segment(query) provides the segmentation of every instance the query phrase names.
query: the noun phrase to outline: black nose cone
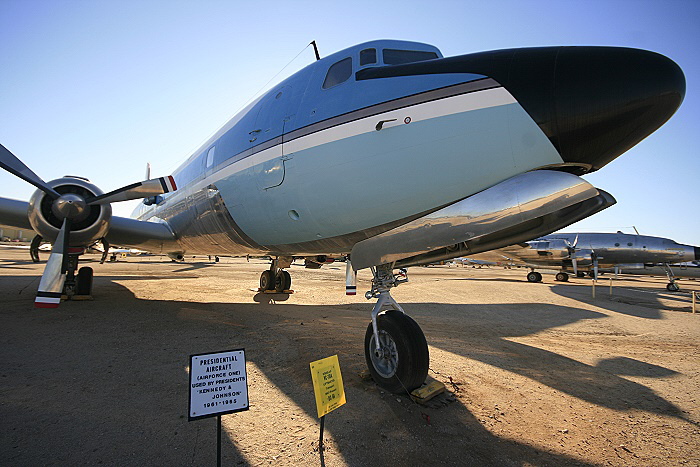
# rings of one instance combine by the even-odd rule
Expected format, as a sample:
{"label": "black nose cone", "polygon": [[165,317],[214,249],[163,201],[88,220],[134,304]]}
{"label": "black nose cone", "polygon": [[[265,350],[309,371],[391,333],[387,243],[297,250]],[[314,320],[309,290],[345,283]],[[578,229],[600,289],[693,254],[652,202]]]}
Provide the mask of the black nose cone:
{"label": "black nose cone", "polygon": [[[566,162],[586,164],[596,170],[631,148],[666,122],[680,106],[685,94],[685,80],[682,70],[671,60],[657,53],[634,49],[599,47],[569,47],[558,50],[553,81],[553,107],[549,109],[549,115],[542,115],[539,124],[555,145]],[[525,98],[526,111],[529,105]]]}
{"label": "black nose cone", "polygon": [[685,77],[679,66],[663,55],[643,50],[613,47],[584,47],[549,47],[510,49],[484,52],[402,65],[361,70],[355,77],[359,80],[398,76],[453,73],[472,73],[484,75],[494,79],[511,93],[539,126],[559,152],[564,161],[574,165],[573,170],[581,173],[598,169],[632,147],[667,121],[679,107],[685,95]]}

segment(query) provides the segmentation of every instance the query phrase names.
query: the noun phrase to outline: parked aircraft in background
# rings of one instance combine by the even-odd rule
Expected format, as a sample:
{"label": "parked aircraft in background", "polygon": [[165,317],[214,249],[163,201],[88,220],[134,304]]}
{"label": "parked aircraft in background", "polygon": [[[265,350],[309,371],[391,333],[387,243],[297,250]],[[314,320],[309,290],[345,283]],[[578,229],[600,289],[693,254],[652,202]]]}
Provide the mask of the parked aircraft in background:
{"label": "parked aircraft in background", "polygon": [[472,258],[490,261],[509,261],[530,267],[532,271],[526,276],[529,282],[540,282],[543,276],[534,269],[561,269],[554,279],[561,281],[568,281],[570,272],[582,277],[587,273],[592,277],[597,277],[598,271],[644,271],[646,266],[655,265],[663,268],[669,279],[668,291],[679,291],[670,264],[700,260],[700,247],[679,244],[672,240],[658,237],[618,233],[561,233],[548,235],[534,240],[476,255]]}
{"label": "parked aircraft in background", "polygon": [[[57,306],[63,293],[90,292],[92,269],[82,267],[75,278],[79,255],[94,242],[131,247],[181,258],[186,254],[219,255],[269,255],[273,264],[260,277],[260,289],[283,291],[292,285],[287,268],[296,257],[320,264],[325,257],[347,256],[347,292],[354,293],[354,272],[370,267],[374,276],[367,297],[377,299],[365,337],[366,361],[375,382],[392,391],[410,391],[424,382],[428,368],[428,348],[422,330],[390,295],[390,289],[407,281],[403,268],[499,248],[553,232],[614,204],[614,198],[578,177],[601,168],[660,127],[679,108],[685,93],[685,77],[672,60],[653,52],[615,47],[550,47],[501,50],[444,58],[436,47],[414,42],[383,40],[357,45],[319,60],[280,83],[235,116],[169,177],[138,183],[105,194],[86,179],[68,176],[46,183],[3,146],[0,150],[0,166],[38,187],[29,203],[0,198],[0,223],[30,229],[55,244],[40,283],[36,306]],[[111,215],[111,202],[145,197],[133,220]],[[66,169],[76,162],[65,160]]]}

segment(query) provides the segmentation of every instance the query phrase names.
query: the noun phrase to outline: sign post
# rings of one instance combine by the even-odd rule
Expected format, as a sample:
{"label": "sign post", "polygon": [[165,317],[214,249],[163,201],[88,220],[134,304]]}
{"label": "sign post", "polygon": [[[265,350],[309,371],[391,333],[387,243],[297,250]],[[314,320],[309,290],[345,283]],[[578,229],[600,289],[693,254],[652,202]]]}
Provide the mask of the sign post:
{"label": "sign post", "polygon": [[318,416],[320,417],[320,427],[319,452],[322,460],[323,458],[323,436],[325,415],[346,403],[344,389],[337,354],[317,361],[311,362],[310,366],[315,395]]}
{"label": "sign post", "polygon": [[190,355],[189,372],[189,421],[216,416],[217,420],[217,466],[221,466],[221,415],[237,412],[249,409],[247,378],[244,348],[222,352]]}

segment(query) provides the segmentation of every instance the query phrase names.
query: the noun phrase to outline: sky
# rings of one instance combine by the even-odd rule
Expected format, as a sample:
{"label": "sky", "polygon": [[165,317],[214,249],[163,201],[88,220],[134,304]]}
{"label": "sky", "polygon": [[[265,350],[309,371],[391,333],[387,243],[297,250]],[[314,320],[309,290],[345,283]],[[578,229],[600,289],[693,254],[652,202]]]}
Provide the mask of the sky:
{"label": "sky", "polygon": [[[635,47],[659,52],[676,61],[685,72],[687,88],[685,99],[677,113],[659,130],[596,173],[583,178],[612,194],[619,203],[564,230],[569,232],[618,231],[668,237],[682,243],[700,245],[700,91],[700,0],[475,1],[361,1],[343,2],[285,1],[29,0],[0,0],[0,142],[46,181],[69,174],[88,178],[106,192],[144,179],[146,163],[151,162],[153,176],[168,175],[201,144],[256,95],[315,60],[309,41],[316,40],[322,56],[373,39],[404,39],[434,44],[447,56],[504,48],[558,45],[601,45]],[[28,200],[35,188],[6,172],[0,173],[0,197]],[[113,204],[115,215],[128,216],[138,201]]]}

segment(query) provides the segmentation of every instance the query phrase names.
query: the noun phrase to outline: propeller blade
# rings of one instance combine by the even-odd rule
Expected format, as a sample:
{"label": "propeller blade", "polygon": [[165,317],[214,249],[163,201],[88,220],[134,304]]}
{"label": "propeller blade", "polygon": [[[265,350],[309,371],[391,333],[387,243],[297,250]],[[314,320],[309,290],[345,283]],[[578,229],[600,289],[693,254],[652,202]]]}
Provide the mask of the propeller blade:
{"label": "propeller blade", "polygon": [[65,280],[64,261],[64,257],[67,250],[70,226],[70,220],[66,218],[63,223],[55,242],[50,256],[45,267],[39,286],[35,302],[35,306],[39,308],[55,308],[59,306]]}
{"label": "propeller blade", "polygon": [[572,260],[573,270],[575,275],[578,275],[578,272],[577,261],[575,257]]}
{"label": "propeller blade", "polygon": [[107,204],[115,202],[144,198],[174,191],[177,189],[173,176],[167,176],[132,184],[110,192],[95,197],[89,198],[85,200],[88,205],[97,204]]}
{"label": "propeller blade", "polygon": [[596,280],[597,282],[598,276],[598,259],[596,258],[595,257],[593,261],[594,271],[594,280]]}
{"label": "propeller blade", "polygon": [[577,233],[573,243],[572,248],[574,248],[575,249],[577,245],[579,237],[579,234]]}
{"label": "propeller blade", "polygon": [[43,180],[30,169],[18,158],[0,143],[0,167],[33,185],[55,199],[59,198],[60,194],[47,185]]}

